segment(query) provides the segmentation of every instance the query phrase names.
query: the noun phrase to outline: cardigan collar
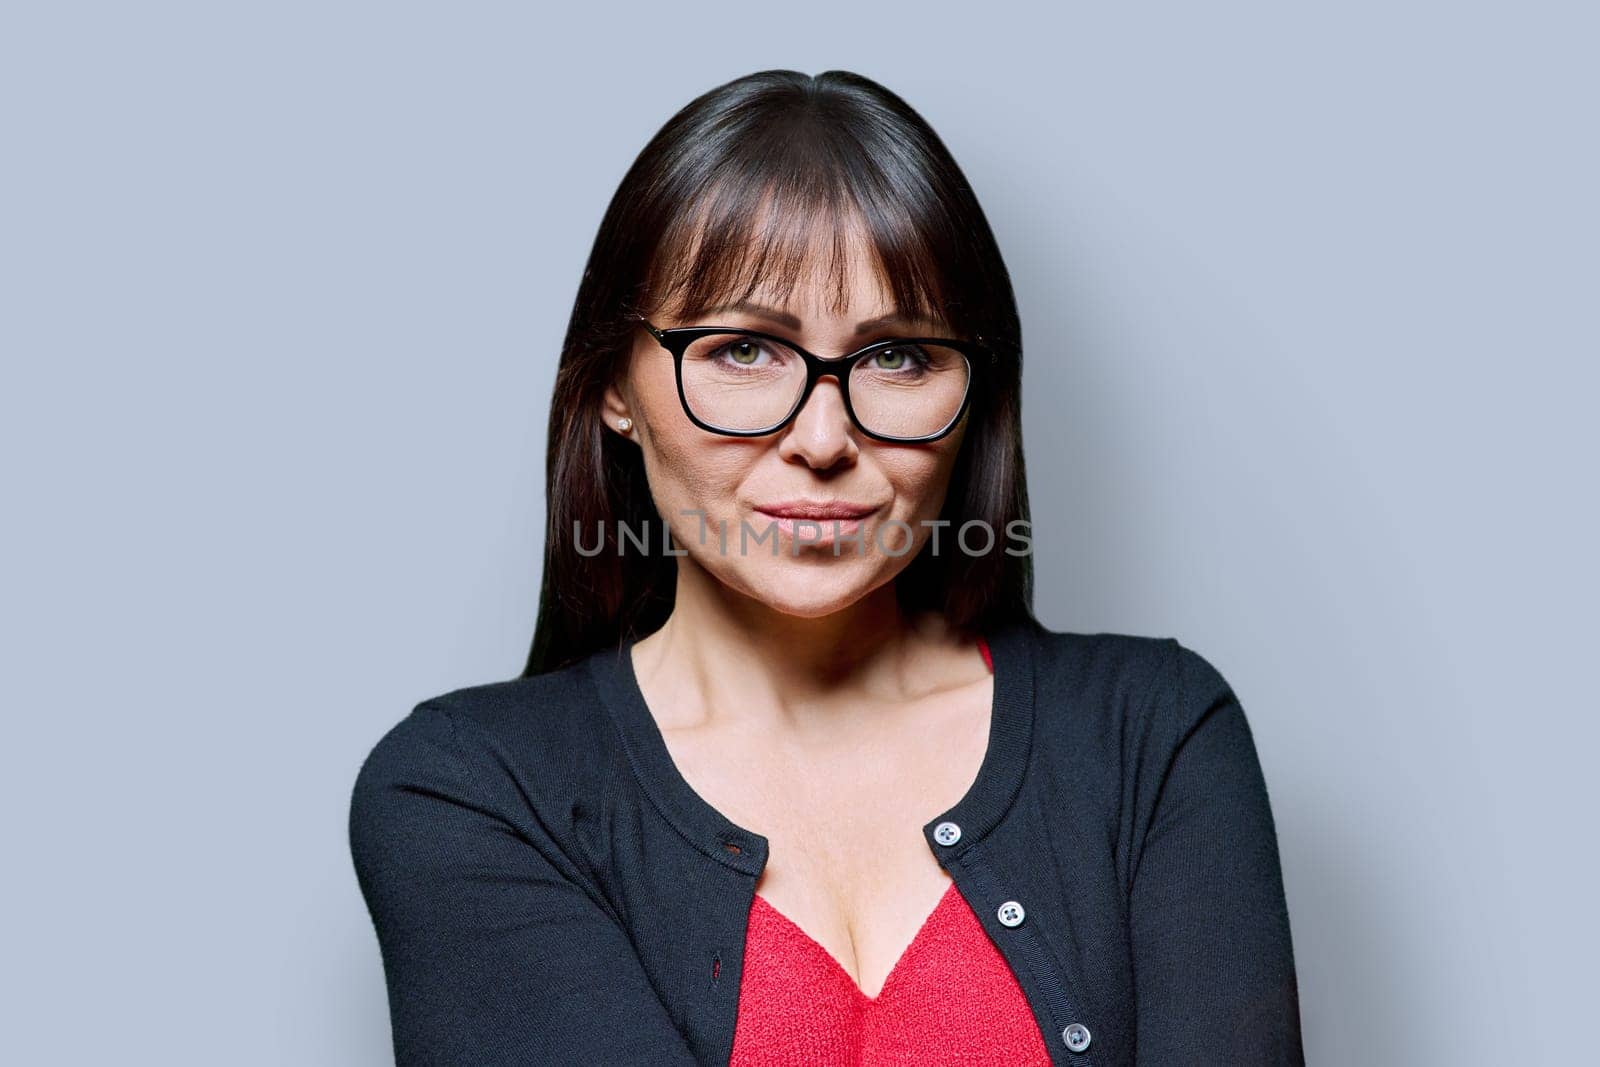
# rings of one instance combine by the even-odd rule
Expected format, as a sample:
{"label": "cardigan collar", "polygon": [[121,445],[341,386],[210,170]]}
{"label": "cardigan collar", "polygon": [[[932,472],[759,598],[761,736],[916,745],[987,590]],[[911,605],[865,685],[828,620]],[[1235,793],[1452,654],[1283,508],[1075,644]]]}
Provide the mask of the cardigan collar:
{"label": "cardigan collar", "polygon": [[[631,769],[648,799],[685,838],[710,857],[745,874],[759,875],[768,859],[769,839],[734,823],[691,788],[677,768],[639,686],[631,654],[636,638],[627,638],[586,658],[585,666],[620,733]],[[983,838],[1006,814],[1022,785],[1032,741],[1035,710],[1035,620],[1025,618],[1007,621],[985,633],[993,664],[993,697],[987,747],[976,779],[957,803],[921,827],[931,850],[943,864]],[[959,827],[959,839],[946,845],[934,833],[945,822]]]}

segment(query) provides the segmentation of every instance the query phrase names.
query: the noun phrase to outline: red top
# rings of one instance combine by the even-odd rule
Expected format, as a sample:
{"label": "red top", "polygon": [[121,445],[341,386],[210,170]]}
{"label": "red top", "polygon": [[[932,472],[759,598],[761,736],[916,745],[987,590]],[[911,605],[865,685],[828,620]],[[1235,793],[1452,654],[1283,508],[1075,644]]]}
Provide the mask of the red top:
{"label": "red top", "polygon": [[[953,882],[893,967],[877,997],[867,997],[828,951],[757,893],[750,912],[731,1067],[926,1067],[931,1064],[1005,1064],[1009,1067],[1048,1067],[1051,1061],[1028,1003],[1010,968]],[[992,672],[993,662],[986,642],[979,640],[980,651]]]}

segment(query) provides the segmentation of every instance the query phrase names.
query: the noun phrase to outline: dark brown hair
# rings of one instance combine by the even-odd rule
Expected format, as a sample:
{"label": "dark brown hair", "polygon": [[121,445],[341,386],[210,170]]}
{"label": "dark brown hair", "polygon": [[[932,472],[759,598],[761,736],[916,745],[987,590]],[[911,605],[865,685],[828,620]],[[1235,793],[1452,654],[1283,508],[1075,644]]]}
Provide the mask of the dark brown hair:
{"label": "dark brown hair", "polygon": [[[548,526],[539,613],[524,677],[562,668],[627,636],[643,636],[661,626],[672,609],[677,557],[663,553],[655,535],[648,552],[617,542],[616,529],[653,530],[660,526],[638,446],[604,426],[601,400],[632,351],[638,317],[672,302],[684,315],[751,294],[759,286],[785,294],[808,269],[819,222],[833,227],[831,275],[841,299],[847,290],[843,234],[849,224],[864,233],[898,311],[944,323],[958,336],[980,339],[992,352],[991,364],[976,369],[968,422],[945,499],[940,553],[922,550],[896,578],[896,594],[906,611],[939,609],[953,627],[974,633],[1032,613],[1032,555],[1005,552],[1010,523],[1029,520],[1021,435],[1021,337],[1014,293],[995,239],[972,189],[942,141],[908,104],[878,83],[854,73],[771,70],[740,77],[691,100],[642,149],[609,202],[581,281],[563,345],[551,407],[547,461]],[[985,521],[995,537],[992,551],[974,555],[948,548],[962,522]],[[575,530],[582,532],[585,554],[576,551]]]}

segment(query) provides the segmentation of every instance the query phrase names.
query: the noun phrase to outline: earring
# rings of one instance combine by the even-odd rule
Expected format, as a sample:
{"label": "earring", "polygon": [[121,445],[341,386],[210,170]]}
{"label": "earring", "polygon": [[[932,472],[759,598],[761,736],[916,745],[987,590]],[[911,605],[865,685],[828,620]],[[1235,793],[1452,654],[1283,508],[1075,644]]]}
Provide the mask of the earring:
{"label": "earring", "polygon": [[632,418],[624,417],[619,419],[617,424],[619,429],[625,432],[629,431],[632,426]]}

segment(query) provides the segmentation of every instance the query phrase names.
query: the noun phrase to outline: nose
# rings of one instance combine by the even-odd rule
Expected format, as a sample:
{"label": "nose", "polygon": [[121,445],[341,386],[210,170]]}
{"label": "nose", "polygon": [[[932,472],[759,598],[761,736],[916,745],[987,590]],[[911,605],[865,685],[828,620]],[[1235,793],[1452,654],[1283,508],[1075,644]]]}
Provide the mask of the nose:
{"label": "nose", "polygon": [[846,409],[837,379],[832,376],[824,376],[818,379],[801,409],[781,436],[779,443],[780,453],[785,459],[798,458],[815,468],[831,467],[843,458],[853,458],[858,451],[853,424]]}

